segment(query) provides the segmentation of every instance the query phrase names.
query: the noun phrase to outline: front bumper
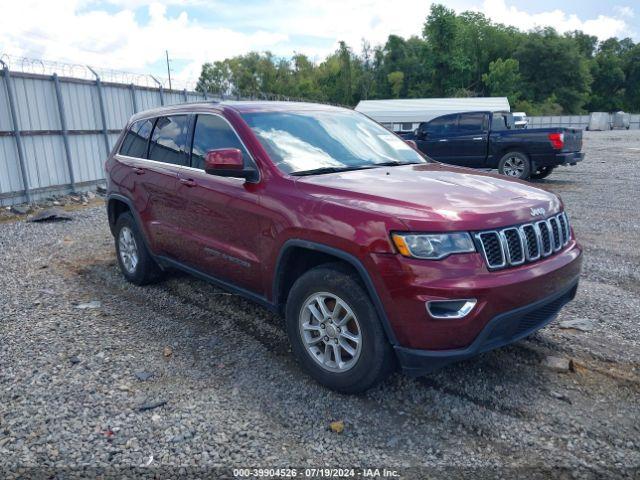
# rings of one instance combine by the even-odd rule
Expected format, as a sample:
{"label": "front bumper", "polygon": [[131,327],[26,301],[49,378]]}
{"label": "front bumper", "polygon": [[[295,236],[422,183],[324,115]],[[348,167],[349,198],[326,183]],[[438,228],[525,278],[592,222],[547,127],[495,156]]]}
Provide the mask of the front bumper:
{"label": "front bumper", "polygon": [[561,308],[575,297],[578,284],[577,278],[559,292],[527,305],[498,315],[488,322],[470,346],[464,348],[445,350],[435,350],[413,349],[400,346],[394,346],[396,354],[404,373],[413,376],[423,375],[451,363],[469,358],[483,352],[498,348],[521,339],[542,328],[555,319]]}

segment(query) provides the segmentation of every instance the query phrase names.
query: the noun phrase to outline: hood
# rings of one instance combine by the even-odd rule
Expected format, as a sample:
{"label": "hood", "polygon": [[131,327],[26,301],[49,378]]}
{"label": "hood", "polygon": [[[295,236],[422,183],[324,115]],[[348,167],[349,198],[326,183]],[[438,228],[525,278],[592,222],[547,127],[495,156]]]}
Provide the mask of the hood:
{"label": "hood", "polygon": [[[454,230],[481,230],[524,223],[543,218],[559,211],[563,207],[558,196],[524,182],[475,170],[436,163],[428,164],[387,167],[302,177],[295,181],[299,189],[324,201],[393,216],[405,223],[409,230],[449,231]],[[541,216],[541,207],[546,212]]]}

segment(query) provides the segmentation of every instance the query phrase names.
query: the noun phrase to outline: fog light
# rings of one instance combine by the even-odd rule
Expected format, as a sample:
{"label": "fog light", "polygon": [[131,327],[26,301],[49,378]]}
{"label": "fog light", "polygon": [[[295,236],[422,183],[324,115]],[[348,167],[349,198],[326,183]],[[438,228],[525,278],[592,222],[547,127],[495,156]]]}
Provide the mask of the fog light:
{"label": "fog light", "polygon": [[469,314],[477,303],[477,299],[460,299],[456,300],[432,301],[426,302],[426,307],[427,311],[431,317],[439,319],[458,319],[463,318]]}

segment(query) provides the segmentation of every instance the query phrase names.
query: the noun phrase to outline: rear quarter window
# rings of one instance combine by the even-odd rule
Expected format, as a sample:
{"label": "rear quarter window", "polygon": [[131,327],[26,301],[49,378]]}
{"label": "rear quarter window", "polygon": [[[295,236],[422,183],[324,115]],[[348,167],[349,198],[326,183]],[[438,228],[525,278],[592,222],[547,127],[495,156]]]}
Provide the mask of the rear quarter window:
{"label": "rear quarter window", "polygon": [[126,156],[140,158],[146,158],[147,146],[148,142],[153,126],[153,119],[145,119],[133,123],[127,132],[120,149],[119,153]]}

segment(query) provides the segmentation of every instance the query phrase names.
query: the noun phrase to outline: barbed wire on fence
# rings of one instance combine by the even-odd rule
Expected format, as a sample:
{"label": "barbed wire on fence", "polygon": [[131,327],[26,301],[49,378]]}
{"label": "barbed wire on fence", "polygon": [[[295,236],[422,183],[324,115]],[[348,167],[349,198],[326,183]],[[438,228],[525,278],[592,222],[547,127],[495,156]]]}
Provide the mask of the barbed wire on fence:
{"label": "barbed wire on fence", "polygon": [[[102,82],[107,82],[127,85],[132,84],[138,86],[156,89],[160,85],[166,90],[169,85],[168,78],[146,73],[133,72],[122,70],[103,68],[74,63],[70,63],[10,55],[0,53],[0,60],[6,64],[10,71],[42,75],[51,75],[56,74],[60,77],[74,78],[95,81],[97,73]],[[257,100],[303,102],[309,101],[337,106],[345,106],[318,99],[301,98],[280,93],[264,92],[249,92],[230,87],[228,91],[222,92],[207,91],[207,98],[218,100]],[[178,79],[172,79],[172,90],[177,91],[187,90],[189,92],[195,92],[198,83],[197,79],[182,80]],[[204,96],[202,92],[197,93]]]}
{"label": "barbed wire on fence", "polygon": [[[0,58],[11,71],[44,75],[51,75],[56,74],[61,77],[77,78],[88,80],[95,80],[94,70],[100,77],[100,81],[125,84],[132,84],[143,87],[158,88],[158,81],[166,90],[169,86],[168,78],[151,74],[104,68],[87,65],[17,56],[6,54],[0,54]],[[197,79],[172,79],[171,85],[173,90],[185,90],[194,91],[197,84]]]}

